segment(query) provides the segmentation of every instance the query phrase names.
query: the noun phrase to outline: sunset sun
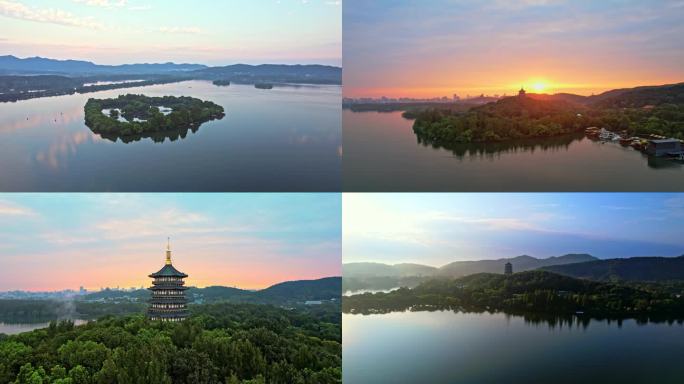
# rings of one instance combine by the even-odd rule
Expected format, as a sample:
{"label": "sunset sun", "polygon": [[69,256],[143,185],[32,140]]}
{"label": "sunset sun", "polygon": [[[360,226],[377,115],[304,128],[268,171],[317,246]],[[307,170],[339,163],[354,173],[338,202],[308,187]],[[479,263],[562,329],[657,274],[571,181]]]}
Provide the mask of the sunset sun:
{"label": "sunset sun", "polygon": [[532,89],[533,91],[538,93],[546,91],[548,88],[548,84],[544,82],[539,81],[532,83]]}

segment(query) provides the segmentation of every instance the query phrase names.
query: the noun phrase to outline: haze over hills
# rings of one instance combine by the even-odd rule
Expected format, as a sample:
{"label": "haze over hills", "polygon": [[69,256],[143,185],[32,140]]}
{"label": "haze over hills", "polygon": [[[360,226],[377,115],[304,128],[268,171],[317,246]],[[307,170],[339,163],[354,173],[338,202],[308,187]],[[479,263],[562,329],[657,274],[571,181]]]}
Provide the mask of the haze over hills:
{"label": "haze over hills", "polygon": [[[188,298],[192,301],[207,303],[223,301],[280,304],[284,303],[301,302],[312,300],[323,300],[338,299],[341,294],[342,277],[329,277],[313,280],[302,280],[282,282],[261,290],[251,290],[222,286],[211,286],[203,288],[191,287],[186,291]],[[63,291],[61,295],[57,293],[49,296],[44,293],[34,295],[19,291],[0,294],[0,299],[30,299],[34,297],[41,299],[49,297],[59,300],[70,299],[90,301],[134,301],[143,302],[150,298],[150,291],[146,289],[125,290],[113,289],[106,289],[96,292],[79,295],[73,291]]]}
{"label": "haze over hills", "polygon": [[610,281],[614,282],[621,281],[680,281],[684,280],[684,255],[677,257],[637,257],[618,259],[597,260],[565,265],[555,265],[543,267],[540,269],[547,271],[573,277],[598,281]]}
{"label": "haze over hills", "polygon": [[228,80],[239,83],[251,83],[259,81],[263,82],[286,83],[333,84],[341,84],[342,69],[338,67],[312,64],[308,65],[263,64],[258,65],[236,64],[227,66],[206,68],[194,71],[190,74],[195,78],[213,80]]}
{"label": "haze over hills", "polygon": [[160,63],[148,64],[150,63],[115,65],[99,65],[89,61],[71,60],[59,60],[39,57],[19,58],[12,55],[0,56],[0,71],[5,72],[7,74],[13,73],[20,74],[70,74],[68,75],[101,74],[105,73],[112,74],[139,74],[162,73],[191,71],[206,68],[207,66],[199,64],[190,64]]}
{"label": "haze over hills", "polygon": [[176,75],[193,79],[222,80],[228,80],[240,83],[269,82],[294,83],[329,84],[341,84],[341,68],[332,66],[311,64],[305,65],[265,64],[257,65],[237,64],[224,66],[210,67],[201,64],[151,63],[112,65],[100,65],[89,61],[69,60],[60,60],[38,57],[34,57],[21,59],[11,55],[0,56],[0,74],[11,75],[54,75],[77,76],[110,75]]}
{"label": "haze over hills", "polygon": [[[261,290],[256,291],[224,286],[211,286],[203,288],[191,287],[187,290],[188,297],[192,300],[199,300],[206,302],[226,301],[264,303],[276,303],[315,300],[327,300],[339,298],[341,294],[341,277],[329,277],[315,280],[303,280],[282,282]],[[91,301],[102,300],[112,300],[126,297],[144,300],[150,297],[150,292],[146,288],[132,291],[106,290],[85,295],[82,299]]]}
{"label": "haze over hills", "polygon": [[457,277],[477,273],[503,273],[504,266],[507,262],[511,262],[515,271],[523,271],[535,269],[546,266],[592,261],[599,259],[587,254],[566,254],[566,255],[541,259],[526,255],[509,258],[503,258],[492,260],[458,261],[447,264],[438,268],[425,265],[408,263],[391,265],[380,263],[349,263],[343,264],[343,278],[388,277],[427,276],[446,276]]}

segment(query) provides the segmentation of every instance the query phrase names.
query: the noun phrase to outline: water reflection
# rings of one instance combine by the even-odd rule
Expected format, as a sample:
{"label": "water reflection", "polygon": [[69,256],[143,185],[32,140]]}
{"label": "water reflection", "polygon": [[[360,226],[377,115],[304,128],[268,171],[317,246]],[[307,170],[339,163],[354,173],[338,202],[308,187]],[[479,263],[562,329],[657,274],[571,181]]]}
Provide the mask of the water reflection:
{"label": "water reflection", "polygon": [[[206,81],[189,81],[181,83],[102,91],[94,93],[32,99],[13,103],[0,103],[0,162],[3,166],[0,172],[0,190],[7,191],[187,191],[339,191],[341,181],[340,130],[341,86],[285,87],[266,92],[244,85],[217,87]],[[122,138],[94,134],[84,123],[84,106],[89,98],[115,98],[121,93],[144,94],[150,96],[192,96],[223,106],[229,118],[207,122],[200,128],[147,134]]]}
{"label": "water reflection", "polygon": [[545,152],[550,151],[568,150],[573,142],[580,141],[585,137],[583,133],[576,134],[564,135],[546,138],[541,138],[518,140],[513,140],[502,142],[476,143],[459,143],[446,146],[434,143],[429,140],[416,136],[418,144],[435,149],[445,149],[450,151],[457,159],[462,160],[467,157],[474,157],[495,159],[503,154],[512,154],[528,152],[532,154],[537,150]]}
{"label": "water reflection", "polygon": [[399,312],[366,316],[343,314],[343,374],[347,383],[457,383],[480,384],[505,383],[681,383],[681,362],[684,357],[681,341],[683,326],[681,322],[660,323],[650,321],[646,323],[626,319],[622,321],[590,319],[590,327],[585,319],[553,319],[491,313],[441,311]]}
{"label": "water reflection", "polygon": [[[427,312],[436,313],[450,312],[455,314],[476,315],[504,315],[507,321],[516,318],[521,318],[525,324],[538,326],[545,325],[550,329],[561,328],[578,328],[587,329],[592,322],[597,322],[606,323],[609,325],[615,324],[618,328],[622,327],[624,321],[628,320],[632,320],[639,325],[655,324],[684,325],[684,318],[679,318],[655,315],[636,317],[608,317],[592,316],[580,314],[548,314],[518,311],[492,311],[484,309],[476,309],[468,308],[432,305],[412,306],[406,310],[390,309],[379,309],[356,311],[350,313],[353,315],[368,316],[393,314]],[[351,296],[348,292],[343,296]],[[376,293],[369,290],[367,291],[371,293]],[[359,292],[362,294],[367,292]]]}
{"label": "water reflection", "polygon": [[60,168],[60,164],[64,165],[69,156],[75,155],[77,151],[77,147],[82,144],[96,142],[94,141],[100,140],[95,136],[87,132],[79,131],[64,134],[56,137],[56,141],[50,144],[46,150],[42,150],[37,153],[35,157],[36,161],[46,165],[53,169]]}
{"label": "water reflection", "polygon": [[172,130],[167,130],[159,132],[151,132],[134,135],[121,136],[117,134],[107,133],[102,133],[96,134],[105,139],[115,143],[119,141],[125,144],[136,142],[147,138],[151,139],[154,143],[163,143],[168,139],[171,143],[180,139],[184,139],[188,136],[188,132],[197,133],[200,127],[192,127],[184,129]]}
{"label": "water reflection", "polygon": [[411,192],[430,191],[434,192],[535,191],[681,191],[684,186],[684,168],[681,163],[666,159],[651,158],[630,147],[624,147],[615,142],[602,144],[584,137],[583,133],[539,139],[530,139],[496,143],[457,144],[445,147],[417,138],[412,128],[413,121],[404,119],[399,112],[382,113],[374,112],[355,112],[343,110],[344,158],[344,192],[389,192],[394,191]]}

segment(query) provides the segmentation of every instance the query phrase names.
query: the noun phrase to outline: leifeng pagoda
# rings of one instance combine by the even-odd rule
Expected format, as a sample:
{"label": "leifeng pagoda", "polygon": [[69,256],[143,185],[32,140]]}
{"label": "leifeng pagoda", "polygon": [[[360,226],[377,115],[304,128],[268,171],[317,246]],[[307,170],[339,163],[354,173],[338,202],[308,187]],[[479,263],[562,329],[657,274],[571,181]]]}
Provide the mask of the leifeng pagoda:
{"label": "leifeng pagoda", "polygon": [[177,270],[172,264],[171,257],[170,242],[167,243],[166,260],[164,267],[157,272],[148,276],[153,279],[153,286],[149,288],[152,292],[152,297],[149,303],[148,316],[151,320],[157,320],[173,322],[184,321],[188,316],[185,293],[184,278],[189,276]]}

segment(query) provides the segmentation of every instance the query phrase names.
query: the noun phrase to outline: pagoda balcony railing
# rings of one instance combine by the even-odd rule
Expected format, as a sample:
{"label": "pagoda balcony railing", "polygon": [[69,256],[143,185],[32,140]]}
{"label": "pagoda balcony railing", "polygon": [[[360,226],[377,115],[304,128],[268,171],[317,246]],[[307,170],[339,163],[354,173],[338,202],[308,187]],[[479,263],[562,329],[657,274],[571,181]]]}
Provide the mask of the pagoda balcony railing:
{"label": "pagoda balcony railing", "polygon": [[177,306],[171,308],[156,306],[153,305],[149,307],[149,310],[159,311],[174,312],[187,309],[187,306],[183,304],[174,304]]}
{"label": "pagoda balcony railing", "polygon": [[157,283],[170,282],[176,283],[174,282],[183,282],[183,279],[181,278],[160,277],[159,277],[158,277],[153,280],[153,282]]}

